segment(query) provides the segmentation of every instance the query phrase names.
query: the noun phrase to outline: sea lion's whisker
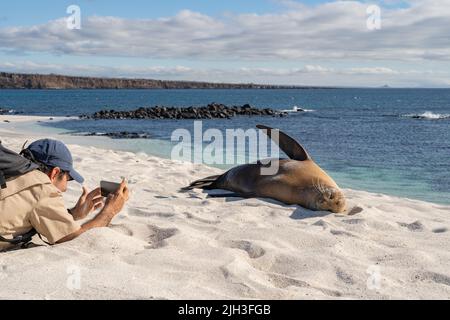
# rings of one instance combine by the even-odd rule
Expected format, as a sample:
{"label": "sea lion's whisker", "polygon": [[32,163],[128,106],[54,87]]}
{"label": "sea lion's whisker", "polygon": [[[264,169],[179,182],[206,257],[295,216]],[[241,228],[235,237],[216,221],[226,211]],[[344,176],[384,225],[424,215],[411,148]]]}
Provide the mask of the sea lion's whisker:
{"label": "sea lion's whisker", "polygon": [[312,182],[312,183],[314,190],[315,190],[319,193],[321,193],[320,186],[319,187],[320,181],[318,178],[316,183],[314,179]]}
{"label": "sea lion's whisker", "polygon": [[317,178],[318,183],[318,187],[320,192],[323,194],[324,194],[326,190],[325,191],[325,187],[322,182],[318,179]]}

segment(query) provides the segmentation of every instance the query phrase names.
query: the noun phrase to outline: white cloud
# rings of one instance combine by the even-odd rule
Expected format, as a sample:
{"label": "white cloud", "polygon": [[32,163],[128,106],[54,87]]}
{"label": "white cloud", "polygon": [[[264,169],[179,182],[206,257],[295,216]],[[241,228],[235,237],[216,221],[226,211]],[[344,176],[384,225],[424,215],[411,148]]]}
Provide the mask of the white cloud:
{"label": "white cloud", "polygon": [[67,30],[65,18],[30,27],[13,27],[0,29],[0,50],[14,52],[38,52],[90,56],[105,56],[220,60],[258,60],[339,59],[352,60],[357,59],[403,61],[409,60],[450,60],[450,7],[447,0],[427,0],[423,1],[411,1],[411,7],[399,9],[382,9],[382,30],[370,31],[366,28],[366,15],[367,3],[352,1],[340,1],[313,6],[293,5],[284,13],[258,15],[252,14],[227,15],[219,20],[203,14],[185,10],[172,17],[153,19],[125,19],[114,17],[83,17],[82,30]]}
{"label": "white cloud", "polygon": [[62,74],[64,75],[102,77],[125,77],[136,78],[140,77],[147,78],[165,76],[163,77],[177,76],[181,77],[192,74],[195,71],[189,67],[181,66],[170,67],[160,66],[134,67],[130,66],[121,66],[117,67],[90,65],[71,64],[69,65],[60,64],[38,63],[31,61],[23,61],[19,62],[0,62],[0,69],[9,72],[27,73]]}
{"label": "white cloud", "polygon": [[[309,6],[292,0],[273,0],[285,4],[285,11],[271,14],[228,14],[218,19],[201,13],[184,10],[174,16],[155,19],[125,19],[117,17],[93,16],[83,17],[82,30],[68,30],[64,18],[33,26],[21,26],[0,28],[0,51],[14,55],[9,62],[0,62],[0,70],[16,72],[55,73],[72,75],[97,76],[231,82],[247,82],[310,85],[356,85],[379,86],[387,83],[393,86],[448,86],[450,81],[450,7],[447,0],[378,0],[385,5],[382,10],[382,30],[369,31],[366,26],[366,8],[375,1],[339,1]],[[34,53],[40,53],[61,56],[70,63],[62,64],[19,61],[18,54],[32,57]],[[122,65],[124,59],[104,57],[124,57],[131,59],[134,66]],[[150,66],[136,67],[138,61],[152,61]],[[408,7],[396,8],[397,3],[409,3]],[[85,64],[75,63],[83,60]],[[179,61],[172,64],[170,60]]]}
{"label": "white cloud", "polygon": [[326,68],[319,65],[306,65],[302,71],[305,72],[311,72],[324,73],[328,73],[333,71],[333,69]]}
{"label": "white cloud", "polygon": [[390,68],[382,67],[365,67],[363,68],[352,68],[346,71],[344,71],[344,73],[351,74],[377,74],[394,75],[399,74],[401,73]]}

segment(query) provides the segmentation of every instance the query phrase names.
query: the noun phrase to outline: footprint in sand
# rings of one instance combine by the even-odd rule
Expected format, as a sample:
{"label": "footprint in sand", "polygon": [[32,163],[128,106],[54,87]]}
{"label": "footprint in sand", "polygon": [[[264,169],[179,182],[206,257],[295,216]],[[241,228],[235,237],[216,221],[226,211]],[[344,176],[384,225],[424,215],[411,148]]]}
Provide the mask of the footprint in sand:
{"label": "footprint in sand", "polygon": [[310,288],[311,286],[310,284],[304,281],[288,277],[283,275],[277,274],[268,274],[269,278],[269,279],[273,284],[275,286],[278,288],[282,288],[282,289],[286,288],[290,286],[294,286],[304,288]]}
{"label": "footprint in sand", "polygon": [[425,272],[420,272],[415,274],[413,278],[417,281],[430,281],[448,286],[450,286],[450,278],[449,276],[438,273],[427,271],[423,271]]}
{"label": "footprint in sand", "polygon": [[330,226],[330,224],[325,221],[321,219],[312,224],[312,226],[318,226],[323,228],[323,230],[328,229]]}
{"label": "footprint in sand", "polygon": [[417,221],[409,224],[408,223],[396,222],[402,227],[404,227],[408,229],[409,231],[414,232],[421,232],[425,230],[425,226],[419,221]]}
{"label": "footprint in sand", "polygon": [[178,197],[176,196],[154,196],[154,198],[159,199],[178,199]]}
{"label": "footprint in sand", "polygon": [[198,217],[188,212],[183,212],[183,213],[186,217],[186,218],[203,223],[212,225],[218,224],[221,222],[217,220],[210,220]]}
{"label": "footprint in sand", "polygon": [[240,240],[242,241],[231,241],[225,244],[231,248],[235,249],[239,249],[245,251],[251,259],[256,259],[261,257],[266,253],[264,249],[263,248],[248,241]]}
{"label": "footprint in sand", "polygon": [[128,227],[122,224],[119,224],[115,225],[109,225],[111,226],[109,227],[115,231],[122,233],[128,236],[133,236],[134,234],[132,230]]}
{"label": "footprint in sand", "polygon": [[356,229],[363,229],[367,228],[367,224],[365,219],[358,219],[354,218],[356,219],[352,219],[340,220],[344,223],[350,226],[349,227],[349,228]]}
{"label": "footprint in sand", "polygon": [[145,248],[148,249],[158,249],[164,247],[167,243],[165,240],[170,238],[177,234],[179,231],[178,229],[174,228],[163,229],[153,225],[148,225],[148,227],[150,231],[150,233],[148,237],[149,243],[150,245]]}
{"label": "footprint in sand", "polygon": [[231,272],[230,271],[226,266],[222,266],[221,265],[220,270],[225,280],[230,283],[234,285],[238,286],[238,290],[240,294],[248,296],[253,295],[255,294],[254,290],[247,285],[243,282]]}
{"label": "footprint in sand", "polygon": [[348,285],[354,285],[355,283],[355,279],[354,281],[353,276],[342,269],[338,267],[337,269],[336,267],[336,275],[338,279]]}
{"label": "footprint in sand", "polygon": [[363,224],[365,223],[365,219],[349,219],[347,220],[346,220],[341,221],[347,224],[354,225]]}
{"label": "footprint in sand", "polygon": [[130,208],[129,210],[129,214],[133,216],[142,217],[155,217],[167,218],[175,216],[175,214],[174,213],[164,212],[150,212],[142,209],[136,208]]}
{"label": "footprint in sand", "polygon": [[363,212],[364,209],[362,207],[356,206],[354,207],[349,211],[347,215],[350,216],[355,215],[359,213]]}
{"label": "footprint in sand", "polygon": [[340,230],[332,229],[331,228],[330,232],[332,235],[341,236],[345,236],[357,238],[355,235],[349,232]]}
{"label": "footprint in sand", "polygon": [[311,286],[310,284],[304,281],[278,274],[268,274],[269,278],[269,282],[270,281],[277,287],[283,289],[290,287],[288,286],[293,286],[303,288],[308,288],[315,289],[321,292],[326,295],[336,297],[341,297],[342,293],[338,291],[329,289]]}

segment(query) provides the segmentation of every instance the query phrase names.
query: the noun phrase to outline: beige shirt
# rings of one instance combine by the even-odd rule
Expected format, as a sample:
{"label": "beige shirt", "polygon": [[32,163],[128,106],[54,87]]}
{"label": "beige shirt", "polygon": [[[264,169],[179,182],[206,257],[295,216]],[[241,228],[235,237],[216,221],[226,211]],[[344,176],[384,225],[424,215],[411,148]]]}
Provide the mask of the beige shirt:
{"label": "beige shirt", "polygon": [[[40,234],[46,238],[49,243],[53,244],[70,234],[74,233],[80,229],[80,225],[74,220],[65,207],[61,192],[53,185],[47,175],[37,170],[7,181],[7,189],[0,189],[0,235],[8,239],[26,233],[34,228]],[[12,246],[8,243],[0,242],[0,250],[4,250]]]}

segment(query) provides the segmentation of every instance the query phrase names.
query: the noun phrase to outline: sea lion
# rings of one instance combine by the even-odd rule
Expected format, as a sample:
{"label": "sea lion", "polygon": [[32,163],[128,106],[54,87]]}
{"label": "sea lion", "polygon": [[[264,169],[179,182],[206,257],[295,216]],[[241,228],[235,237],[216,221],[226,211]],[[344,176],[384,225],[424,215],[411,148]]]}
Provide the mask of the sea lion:
{"label": "sea lion", "polygon": [[[190,190],[197,188],[209,190],[216,189],[228,190],[234,192],[236,196],[248,198],[252,197],[271,198],[287,204],[296,204],[311,210],[324,211],[330,211],[334,213],[340,213],[346,211],[346,198],[333,179],[324,172],[311,158],[304,148],[295,140],[277,129],[273,129],[259,124],[257,128],[261,129],[288,155],[289,159],[270,159],[273,165],[279,165],[278,172],[272,175],[261,175],[262,166],[268,166],[259,161],[257,163],[241,165],[231,169],[222,175],[209,177],[191,183],[185,190]],[[274,140],[274,133],[280,138]]]}

